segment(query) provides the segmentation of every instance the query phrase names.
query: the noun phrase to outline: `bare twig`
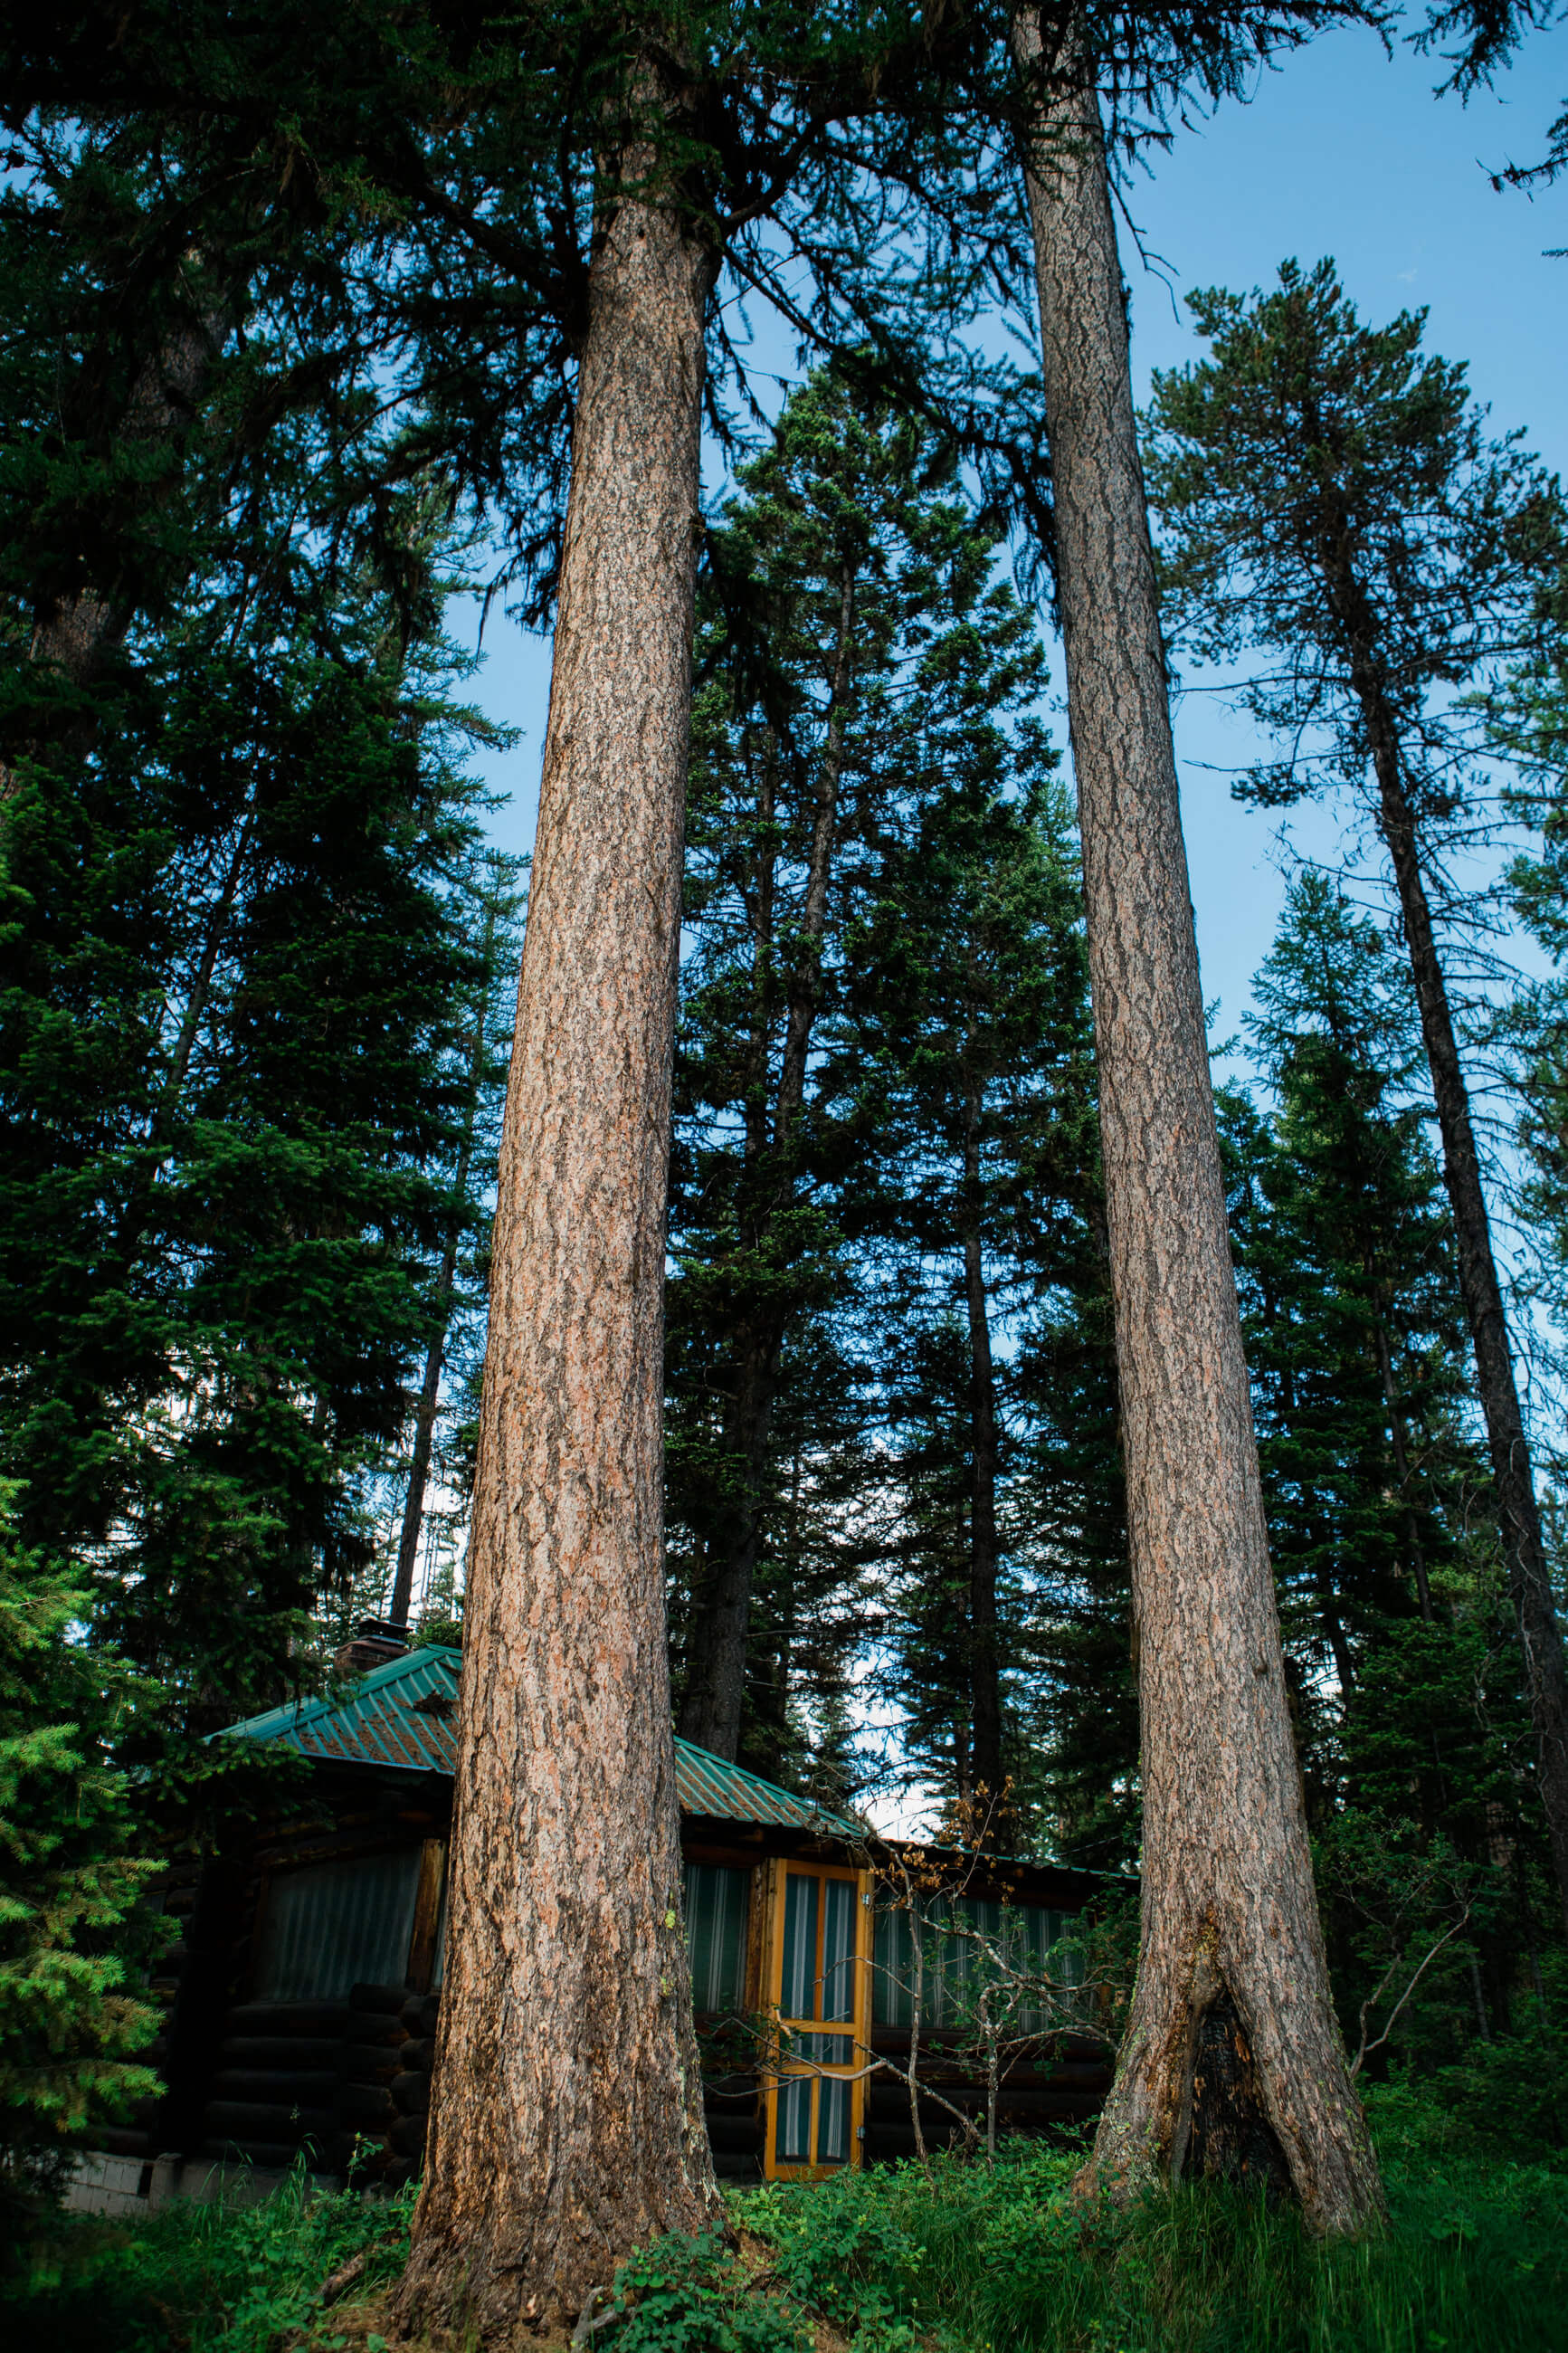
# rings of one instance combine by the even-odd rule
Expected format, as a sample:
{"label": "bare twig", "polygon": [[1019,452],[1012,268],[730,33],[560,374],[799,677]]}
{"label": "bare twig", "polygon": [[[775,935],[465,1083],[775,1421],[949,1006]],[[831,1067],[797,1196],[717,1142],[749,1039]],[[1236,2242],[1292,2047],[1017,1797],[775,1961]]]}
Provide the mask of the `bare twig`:
{"label": "bare twig", "polygon": [[1397,1957],[1390,1963],[1373,1995],[1360,2006],[1360,2042],[1349,2073],[1352,2081],[1358,2076],[1366,2057],[1387,2042],[1398,2019],[1409,2002],[1419,1981],[1443,1947],[1467,1925],[1472,1909],[1468,1901],[1460,1916],[1436,1940],[1409,1978],[1399,2000],[1389,2015],[1382,2033],[1369,2042],[1367,2036],[1369,2013],[1380,1999],[1397,1965]]}

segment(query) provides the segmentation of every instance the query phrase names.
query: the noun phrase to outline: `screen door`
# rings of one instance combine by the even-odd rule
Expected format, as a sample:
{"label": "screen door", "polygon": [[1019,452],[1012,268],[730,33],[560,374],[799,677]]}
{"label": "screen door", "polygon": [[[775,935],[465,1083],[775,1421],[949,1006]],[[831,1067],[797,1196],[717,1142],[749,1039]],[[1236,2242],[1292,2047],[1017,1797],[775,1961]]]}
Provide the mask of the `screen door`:
{"label": "screen door", "polygon": [[871,1915],[868,1876],[846,1868],[808,1866],[783,1860],[773,1866],[770,1903],[772,1939],[771,1989],[778,2034],[775,2065],[767,2075],[764,2171],[768,2178],[806,2178],[860,2162],[869,2013],[868,1947]]}

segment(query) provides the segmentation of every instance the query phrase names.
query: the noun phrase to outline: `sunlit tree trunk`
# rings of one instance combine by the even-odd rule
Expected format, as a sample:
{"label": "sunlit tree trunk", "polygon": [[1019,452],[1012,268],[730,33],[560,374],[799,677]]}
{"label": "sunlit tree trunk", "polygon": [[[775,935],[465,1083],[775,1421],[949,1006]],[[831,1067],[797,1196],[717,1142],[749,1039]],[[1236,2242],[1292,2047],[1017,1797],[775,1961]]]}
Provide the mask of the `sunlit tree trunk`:
{"label": "sunlit tree trunk", "polygon": [[1034,86],[1025,156],[1035,245],[1072,744],[1079,808],[1127,1483],[1142,1731],[1143,1849],[1141,1966],[1131,2014],[1086,2180],[1118,2187],[1210,2170],[1289,2179],[1312,2225],[1338,2232],[1363,2226],[1381,2209],[1377,2174],[1332,2010],[1287,1699],[1220,1167],[1153,569],[1131,389],[1123,292],[1097,98],[1072,26],[1029,10],[1015,17],[1015,48]]}
{"label": "sunlit tree trunk", "polygon": [[[688,737],[705,308],[714,276],[710,243],[674,204],[645,192],[607,206],[598,226],[580,376],[538,830],[500,1167],[460,1698],[446,1972],[425,2179],[398,2313],[401,2327],[452,2326],[500,2343],[575,2315],[637,2243],[708,2222],[717,2211],[689,2007],[665,1627],[662,1514],[662,1304],[668,1118]],[[621,185],[646,181],[655,159],[621,156]]]}

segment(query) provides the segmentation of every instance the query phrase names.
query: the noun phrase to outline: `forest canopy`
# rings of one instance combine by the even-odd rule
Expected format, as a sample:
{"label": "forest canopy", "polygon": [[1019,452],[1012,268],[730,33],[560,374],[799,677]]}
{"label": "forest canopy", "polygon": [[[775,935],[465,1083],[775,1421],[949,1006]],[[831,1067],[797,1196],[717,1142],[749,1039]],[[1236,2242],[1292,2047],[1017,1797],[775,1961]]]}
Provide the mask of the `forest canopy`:
{"label": "forest canopy", "polygon": [[[1346,0],[1227,7],[463,8],[353,0],[264,13],[155,2],[5,32],[0,247],[0,2199],[39,2214],[104,2133],[184,2134],[178,2083],[247,1995],[213,1920],[275,1826],[325,1800],[294,1751],[225,1736],[312,1701],[346,1705],[372,1655],[452,1657],[450,1827],[428,1846],[427,1998],[423,2192],[391,2314],[401,2331],[584,2329],[635,2249],[721,2226],[687,1929],[677,1740],[844,1825],[913,1918],[923,1852],[1079,1875],[1055,2060],[1097,2042],[1106,2088],[1073,2194],[1110,2210],[1212,2176],[1289,2204],[1324,2243],[1384,2230],[1380,2117],[1445,2109],[1482,2155],[1568,2163],[1568,1681],[1563,1658],[1568,512],[1526,419],[1491,417],[1424,310],[1357,307],[1336,260],[1302,249],[1266,286],[1192,292],[1193,351],[1136,401],[1119,223],[1140,165],[1336,26],[1419,47],[1450,101],[1490,87],[1551,12],[1472,0],[1421,24]],[[1279,817],[1279,919],[1236,1035],[1213,1029],[1200,976],[1172,697],[1195,682],[1226,699],[1248,745],[1235,799]],[[509,849],[524,754],[489,706],[493,633],[522,624],[552,648],[533,849]],[[1019,1938],[951,1878],[925,1926],[1005,1973]],[[182,1869],[199,1894],[171,1969],[166,1890]],[[1552,184],[1563,126],[1498,183]],[[777,2003],[751,2073],[781,2069]]]}

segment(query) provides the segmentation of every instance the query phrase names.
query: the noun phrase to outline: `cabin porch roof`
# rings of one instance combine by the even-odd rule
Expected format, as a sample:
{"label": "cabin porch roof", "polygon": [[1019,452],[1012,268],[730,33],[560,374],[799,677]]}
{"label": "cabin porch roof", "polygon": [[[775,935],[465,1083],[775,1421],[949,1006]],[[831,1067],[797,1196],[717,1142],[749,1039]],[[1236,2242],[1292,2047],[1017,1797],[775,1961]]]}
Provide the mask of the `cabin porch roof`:
{"label": "cabin porch roof", "polygon": [[[406,1651],[357,1678],[347,1693],[283,1704],[227,1727],[219,1737],[280,1742],[310,1758],[451,1776],[455,1768],[455,1715],[461,1653],[457,1648],[432,1646]],[[684,1814],[793,1829],[838,1838],[861,1839],[862,1828],[679,1737],[675,1742],[678,1798]]]}

